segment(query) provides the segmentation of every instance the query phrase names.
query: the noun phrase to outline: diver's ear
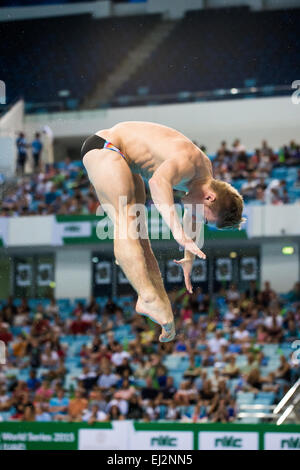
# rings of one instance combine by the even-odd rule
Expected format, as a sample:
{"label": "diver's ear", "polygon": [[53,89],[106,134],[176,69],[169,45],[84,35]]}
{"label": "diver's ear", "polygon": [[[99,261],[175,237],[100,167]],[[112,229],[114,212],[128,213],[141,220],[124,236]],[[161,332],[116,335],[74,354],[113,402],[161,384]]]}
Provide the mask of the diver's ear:
{"label": "diver's ear", "polygon": [[206,194],[205,198],[207,201],[214,202],[216,199],[216,194],[213,192],[215,191],[209,190]]}

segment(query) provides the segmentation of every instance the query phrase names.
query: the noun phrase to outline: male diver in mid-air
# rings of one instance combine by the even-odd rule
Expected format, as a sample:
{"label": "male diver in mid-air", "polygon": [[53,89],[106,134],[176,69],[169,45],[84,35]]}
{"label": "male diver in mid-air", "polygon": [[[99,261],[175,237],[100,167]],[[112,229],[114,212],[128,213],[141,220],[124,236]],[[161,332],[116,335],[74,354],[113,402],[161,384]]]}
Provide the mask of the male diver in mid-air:
{"label": "male diver in mid-air", "polygon": [[[206,221],[215,223],[218,228],[238,227],[242,222],[243,200],[241,196],[230,184],[214,179],[210,160],[193,142],[176,130],[156,123],[131,121],[119,123],[111,128],[102,130],[91,136],[84,142],[81,152],[84,164],[101,204],[105,209],[114,224],[114,252],[117,262],[138,294],[136,311],[150,318],[162,327],[162,332],[159,338],[161,342],[173,341],[176,333],[173,314],[170,302],[165,289],[157,261],[152,251],[148,236],[137,236],[137,228],[133,221],[137,218],[132,206],[145,203],[145,189],[142,176],[148,180],[151,196],[156,207],[171,231],[175,239],[184,249],[184,258],[176,262],[182,266],[187,290],[193,292],[190,277],[195,256],[205,259],[205,254],[199,249],[194,239],[185,232],[174,205],[173,188],[181,190],[186,193],[182,200],[183,204],[188,204],[192,207],[202,203]],[[124,226],[126,233],[124,237]]]}

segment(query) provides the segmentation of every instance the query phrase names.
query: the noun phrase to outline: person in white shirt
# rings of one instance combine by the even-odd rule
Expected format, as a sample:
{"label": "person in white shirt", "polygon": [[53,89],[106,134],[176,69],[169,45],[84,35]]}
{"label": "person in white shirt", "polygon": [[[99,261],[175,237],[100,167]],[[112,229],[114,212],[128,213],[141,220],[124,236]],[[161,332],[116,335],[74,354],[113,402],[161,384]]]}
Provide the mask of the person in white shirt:
{"label": "person in white shirt", "polygon": [[283,317],[278,314],[274,312],[266,318],[264,322],[264,323],[267,328],[271,328],[274,326],[274,322],[277,327],[281,327],[283,322]]}
{"label": "person in white shirt", "polygon": [[238,328],[234,333],[233,336],[237,341],[239,343],[243,343],[248,341],[249,339],[249,333],[246,329],[244,324],[241,324]]}
{"label": "person in white shirt", "polygon": [[115,352],[113,354],[111,358],[112,363],[116,366],[120,366],[123,362],[124,357],[125,358],[129,358],[130,356],[130,354],[126,351],[123,350],[122,345],[118,344],[115,348]]}
{"label": "person in white shirt", "polygon": [[123,399],[120,399],[114,398],[108,403],[107,410],[106,410],[109,414],[109,412],[112,407],[112,406],[116,406],[119,408],[120,412],[123,416],[126,416],[128,412],[128,407],[129,405],[127,400]]}
{"label": "person in white shirt", "polygon": [[107,420],[107,414],[101,410],[100,411],[98,405],[93,405],[90,410],[88,409],[83,412],[82,421],[87,422],[91,424],[94,422],[102,422]]}
{"label": "person in white shirt", "polygon": [[227,292],[227,300],[230,302],[234,301],[239,300],[240,296],[240,293],[239,293],[235,284],[231,284]]}
{"label": "person in white shirt", "polygon": [[222,345],[226,345],[229,343],[228,342],[223,336],[223,335],[222,331],[217,331],[215,337],[212,338],[208,340],[208,344],[210,351],[214,354],[216,354],[220,352],[221,348]]}

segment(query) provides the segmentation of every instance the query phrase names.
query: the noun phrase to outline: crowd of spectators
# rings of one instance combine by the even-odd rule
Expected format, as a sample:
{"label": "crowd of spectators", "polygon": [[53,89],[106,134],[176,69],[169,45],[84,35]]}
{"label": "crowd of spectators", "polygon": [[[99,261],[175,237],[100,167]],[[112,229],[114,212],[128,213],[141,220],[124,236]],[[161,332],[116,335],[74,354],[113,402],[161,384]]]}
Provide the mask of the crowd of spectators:
{"label": "crowd of spectators", "polygon": [[[222,142],[220,147],[217,151],[215,159],[213,160],[214,174],[216,178],[226,181],[234,185],[236,181],[240,181],[239,189],[244,198],[245,202],[252,200],[257,200],[263,203],[272,204],[285,204],[291,202],[286,179],[270,178],[274,168],[283,167],[296,167],[300,165],[300,145],[293,141],[288,145],[283,146],[278,152],[274,151],[265,140],[261,142],[261,147],[256,149],[251,155],[247,154],[246,148],[241,142],[237,138],[230,149],[225,141]],[[295,178],[294,176],[293,187],[300,188],[300,168]]]}
{"label": "crowd of spectators", "polygon": [[[44,165],[43,169],[39,170],[41,163],[37,164],[33,173],[19,178],[15,184],[2,192],[2,202],[0,210],[0,216],[21,215],[68,214],[96,214],[98,203],[93,187],[89,184],[88,177],[80,161],[71,161],[68,157],[62,162]],[[222,142],[215,155],[211,157],[215,177],[233,184],[242,194],[246,203],[254,200],[262,204],[285,204],[300,199],[300,168],[290,182],[285,179],[271,178],[272,170],[279,167],[299,167],[300,161],[300,145],[293,141],[276,152],[265,141],[251,155],[247,152],[245,147],[237,138],[230,147],[226,142]],[[291,198],[290,189],[299,190],[299,194]],[[24,138],[20,137],[20,149],[26,151],[26,147],[22,144]],[[35,160],[40,163],[40,154]],[[150,196],[148,191],[147,196],[150,204]],[[24,157],[19,157],[20,161],[24,161]]]}
{"label": "crowd of spectators", "polygon": [[[300,282],[284,298],[277,295],[267,282],[261,290],[251,281],[246,292],[239,292],[235,285],[223,288],[211,298],[198,287],[192,295],[183,290],[169,293],[175,315],[178,335],[173,343],[158,343],[158,326],[135,313],[133,299],[120,306],[110,298],[101,308],[95,299],[74,305],[67,317],[62,316],[61,308],[55,298],[30,308],[27,299],[16,305],[12,297],[3,302],[0,311],[0,340],[5,342],[7,347],[7,363],[0,367],[0,419],[28,421],[76,421],[95,422],[128,419],[151,421],[159,419],[195,422],[228,422],[236,420],[238,411],[236,399],[238,392],[272,392],[277,402],[300,374],[299,360],[295,360],[294,341],[300,338]],[[185,366],[179,381],[175,379],[177,372],[166,359],[171,357],[184,362]],[[79,338],[84,338],[77,353],[69,351]],[[120,330],[125,327],[129,329],[122,341],[116,339]],[[274,357],[267,356],[264,351],[265,345],[272,345]],[[264,373],[267,365],[277,359],[276,367]],[[288,346],[287,354],[283,354],[283,345]],[[28,377],[22,378],[23,371],[28,371]],[[68,336],[72,342],[64,342]],[[9,417],[3,418],[3,414],[8,413]]]}

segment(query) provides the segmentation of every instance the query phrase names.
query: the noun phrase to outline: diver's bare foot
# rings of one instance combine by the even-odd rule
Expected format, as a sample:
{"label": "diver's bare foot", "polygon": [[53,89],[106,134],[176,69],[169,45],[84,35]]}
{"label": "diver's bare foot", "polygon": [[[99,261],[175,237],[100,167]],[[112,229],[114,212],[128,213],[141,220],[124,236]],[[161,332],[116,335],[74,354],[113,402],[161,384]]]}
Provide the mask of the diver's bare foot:
{"label": "diver's bare foot", "polygon": [[162,332],[160,336],[159,337],[159,341],[162,342],[169,342],[174,340],[176,335],[175,325],[174,321],[162,325]]}
{"label": "diver's bare foot", "polygon": [[161,300],[154,302],[143,302],[141,298],[139,297],[135,308],[137,312],[148,317],[153,321],[158,324],[162,327],[162,332],[159,338],[159,342],[165,342],[172,341],[176,334],[175,329],[174,318],[172,314],[166,315],[162,315],[162,313],[165,309],[165,306]]}

